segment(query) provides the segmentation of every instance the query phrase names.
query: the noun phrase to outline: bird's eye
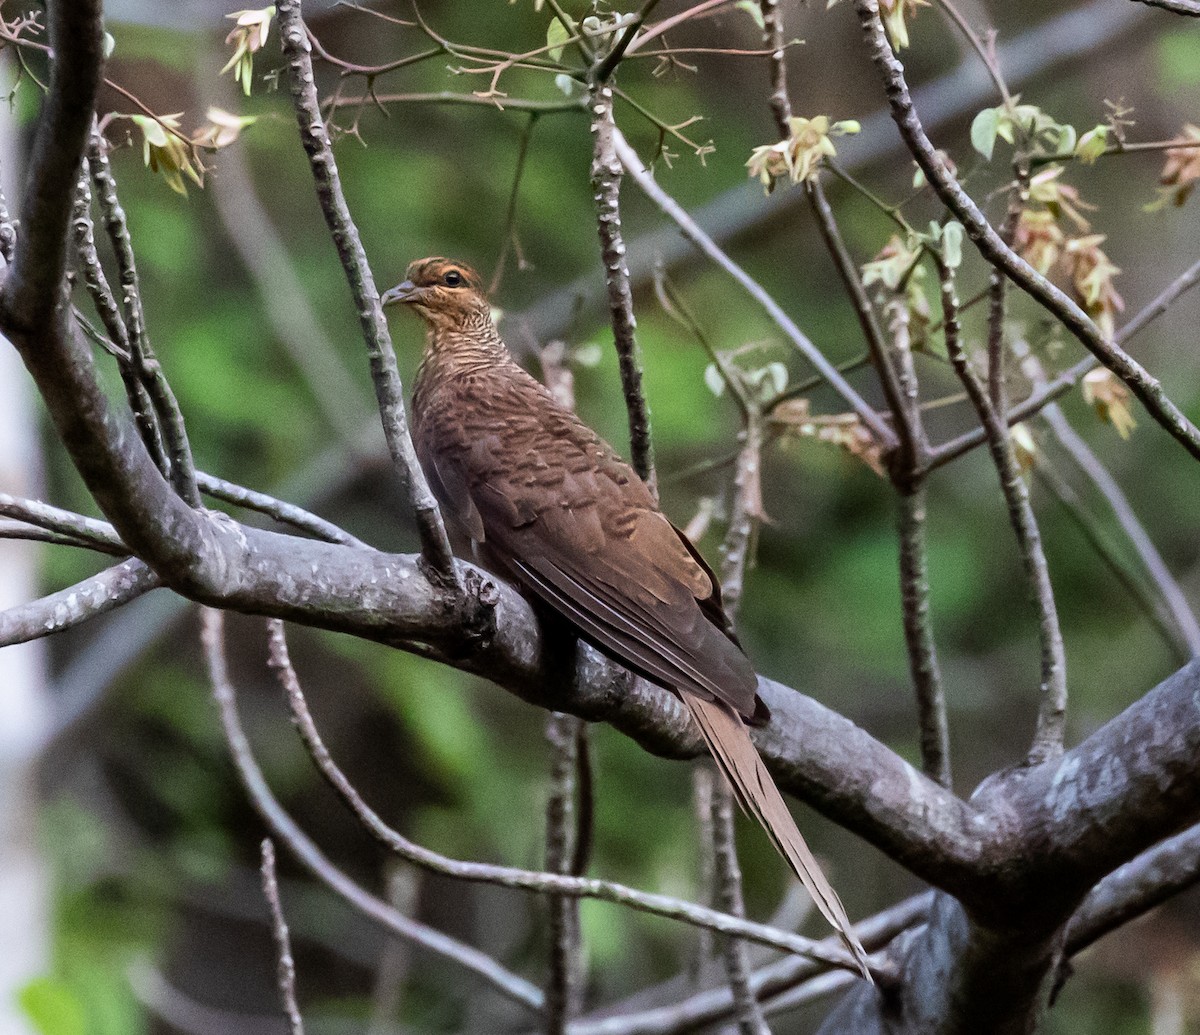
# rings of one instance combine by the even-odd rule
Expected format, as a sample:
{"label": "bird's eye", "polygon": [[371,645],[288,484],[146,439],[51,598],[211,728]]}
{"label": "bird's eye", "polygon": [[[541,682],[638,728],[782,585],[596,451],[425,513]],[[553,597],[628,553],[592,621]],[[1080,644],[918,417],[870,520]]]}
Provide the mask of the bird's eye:
{"label": "bird's eye", "polygon": [[446,272],[443,277],[444,284],[451,287],[459,287],[463,282],[463,275],[457,270],[452,269]]}

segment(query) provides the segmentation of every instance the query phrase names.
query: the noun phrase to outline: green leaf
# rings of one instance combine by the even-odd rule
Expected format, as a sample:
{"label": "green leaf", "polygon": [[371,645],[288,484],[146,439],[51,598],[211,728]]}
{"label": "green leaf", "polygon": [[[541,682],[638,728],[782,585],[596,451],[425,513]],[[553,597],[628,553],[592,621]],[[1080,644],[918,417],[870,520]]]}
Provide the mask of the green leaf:
{"label": "green leaf", "polygon": [[547,30],[546,41],[549,48],[548,55],[556,62],[561,60],[564,47],[573,34],[555,17],[550,23]]}
{"label": "green leaf", "polygon": [[964,230],[961,224],[956,221],[950,221],[942,228],[941,237],[942,256],[946,266],[952,269],[956,269],[960,266],[962,259],[962,245]]}
{"label": "green leaf", "polygon": [[166,131],[159,121],[151,117],[138,114],[134,114],[129,117],[142,131],[146,141],[151,145],[157,147],[165,147],[168,143],[168,136]]}
{"label": "green leaf", "polygon": [[765,381],[771,388],[771,397],[779,395],[786,389],[788,382],[788,370],[784,363],[777,361],[771,361],[765,369]]}
{"label": "green leaf", "polygon": [[715,364],[711,363],[705,368],[704,375],[704,379],[705,383],[714,396],[721,396],[725,390],[726,384],[724,377]]}
{"label": "green leaf", "polygon": [[1111,128],[1106,125],[1099,125],[1086,132],[1079,140],[1074,150],[1078,158],[1086,164],[1093,164],[1104,152],[1108,145],[1108,134]]}
{"label": "green leaf", "polygon": [[979,112],[973,120],[970,133],[971,142],[974,149],[986,159],[990,161],[993,153],[996,139],[1000,129],[1000,110],[996,108],[988,108]]}
{"label": "green leaf", "polygon": [[745,11],[751,16],[760,31],[765,31],[765,24],[760,6],[752,0],[738,0],[734,7]]}
{"label": "green leaf", "polygon": [[85,1011],[77,995],[71,987],[59,979],[51,977],[39,977],[33,979],[18,991],[17,1000],[21,1009],[32,1023],[39,1035],[86,1035],[87,1029]]}

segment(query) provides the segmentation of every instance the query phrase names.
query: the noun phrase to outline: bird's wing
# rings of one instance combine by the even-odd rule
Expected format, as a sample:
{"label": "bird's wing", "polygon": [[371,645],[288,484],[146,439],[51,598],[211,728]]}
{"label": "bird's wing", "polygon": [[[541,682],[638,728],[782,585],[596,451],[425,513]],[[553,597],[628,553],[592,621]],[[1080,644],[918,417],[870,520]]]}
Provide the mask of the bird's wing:
{"label": "bird's wing", "polygon": [[573,621],[588,639],[605,652],[668,689],[722,701],[747,717],[756,715],[756,677],[752,664],[721,626],[711,620],[721,612],[709,604],[717,592],[715,580],[696,560],[668,520],[659,511],[635,504],[623,505],[612,483],[593,485],[604,476],[588,472],[568,474],[563,484],[540,493],[514,492],[511,485],[493,480],[472,485],[471,498],[482,519],[490,547],[523,584]]}

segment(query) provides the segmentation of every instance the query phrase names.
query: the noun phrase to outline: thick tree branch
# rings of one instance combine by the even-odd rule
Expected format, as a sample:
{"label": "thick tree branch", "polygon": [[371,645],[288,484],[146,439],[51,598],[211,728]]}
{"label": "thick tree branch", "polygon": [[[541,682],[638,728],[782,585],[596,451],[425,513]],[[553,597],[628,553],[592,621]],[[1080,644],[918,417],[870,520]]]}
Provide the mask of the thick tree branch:
{"label": "thick tree branch", "polygon": [[1092,889],[1067,927],[1066,956],[1071,956],[1083,950],[1101,937],[1200,882],[1200,825],[1196,825],[1154,846],[1108,875]]}
{"label": "thick tree branch", "polygon": [[59,2],[47,4],[48,29],[54,56],[50,87],[31,153],[21,211],[23,231],[10,268],[0,291],[0,327],[31,333],[63,318],[54,315],[65,300],[64,280],[74,189],[97,95],[103,64],[102,3],[98,0],[78,0],[74,3]]}

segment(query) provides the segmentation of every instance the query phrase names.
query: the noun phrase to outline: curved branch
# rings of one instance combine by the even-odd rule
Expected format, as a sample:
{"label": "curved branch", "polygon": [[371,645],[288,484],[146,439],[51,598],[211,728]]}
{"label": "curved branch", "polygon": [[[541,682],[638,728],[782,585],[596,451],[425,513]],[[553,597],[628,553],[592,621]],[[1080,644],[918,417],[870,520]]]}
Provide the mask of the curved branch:
{"label": "curved branch", "polygon": [[47,4],[48,29],[54,56],[49,91],[33,145],[21,207],[22,231],[9,272],[0,291],[0,324],[30,332],[52,322],[61,323],[66,317],[54,311],[63,300],[69,226],[76,182],[90,126],[103,67],[102,3],[98,0],[78,0],[74,3],[63,2]]}
{"label": "curved branch", "polygon": [[540,990],[481,951],[410,918],[369,893],[336,868],[287,813],[274,796],[258,766],[241,725],[237,709],[235,691],[225,664],[223,614],[207,608],[202,614],[201,638],[214,697],[219,709],[224,733],[238,773],[255,809],[273,833],[315,877],[359,911],[393,933],[453,961],[490,982],[497,991],[531,1011],[540,1012],[544,1004]]}
{"label": "curved branch", "polygon": [[367,803],[332,759],[314,723],[297,676],[291,664],[281,623],[270,623],[270,662],[286,695],[294,724],[320,773],[376,841],[411,864],[455,879],[492,884],[507,888],[573,898],[591,898],[678,920],[704,929],[731,934],[833,966],[838,966],[857,972],[858,964],[842,947],[834,947],[669,896],[645,892],[613,882],[549,871],[532,871],[497,865],[453,859],[414,843],[387,825]]}
{"label": "curved branch", "polygon": [[1084,901],[1068,926],[1066,940],[1066,956],[1071,956],[1083,950],[1101,937],[1200,882],[1200,825],[1196,825],[1144,852],[1100,881]]}

